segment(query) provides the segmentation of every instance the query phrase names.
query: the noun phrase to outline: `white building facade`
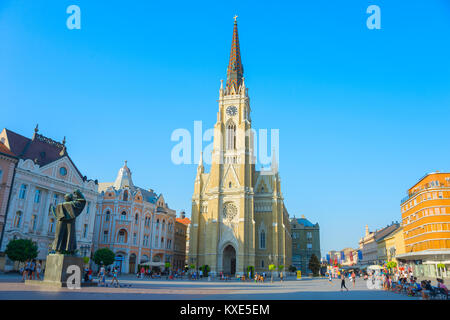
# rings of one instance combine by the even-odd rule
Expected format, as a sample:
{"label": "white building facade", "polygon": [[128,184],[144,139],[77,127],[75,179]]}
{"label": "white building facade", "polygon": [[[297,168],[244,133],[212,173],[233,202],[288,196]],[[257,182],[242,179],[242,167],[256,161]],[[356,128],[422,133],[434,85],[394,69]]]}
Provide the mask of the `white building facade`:
{"label": "white building facade", "polygon": [[[86,199],[86,205],[81,215],[76,219],[76,227],[77,249],[80,256],[90,256],[94,227],[95,212],[98,194],[98,184],[94,181],[82,176],[68,155],[65,146],[65,140],[61,143],[57,142],[38,134],[36,129],[35,134],[31,140],[5,129],[0,133],[0,137],[5,141],[7,146],[20,158],[16,168],[10,199],[6,216],[5,229],[0,251],[4,252],[8,243],[13,239],[30,239],[38,245],[38,260],[45,260],[55,236],[56,221],[49,210],[51,204],[55,205],[63,201],[64,195],[78,189],[83,193]],[[6,258],[5,271],[13,270],[13,263]],[[24,145],[24,149],[20,151]]]}

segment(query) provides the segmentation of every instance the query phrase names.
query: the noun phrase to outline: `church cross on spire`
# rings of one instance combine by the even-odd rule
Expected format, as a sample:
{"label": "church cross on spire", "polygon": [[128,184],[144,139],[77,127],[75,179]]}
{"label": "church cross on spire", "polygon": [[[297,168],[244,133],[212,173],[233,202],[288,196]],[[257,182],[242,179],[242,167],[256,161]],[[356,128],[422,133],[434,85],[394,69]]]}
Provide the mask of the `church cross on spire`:
{"label": "church cross on spire", "polygon": [[229,91],[233,85],[237,93],[242,82],[243,74],[244,71],[241,59],[239,41],[237,25],[237,14],[234,18],[234,26],[232,42],[231,49],[230,57],[227,72],[227,79],[226,86]]}

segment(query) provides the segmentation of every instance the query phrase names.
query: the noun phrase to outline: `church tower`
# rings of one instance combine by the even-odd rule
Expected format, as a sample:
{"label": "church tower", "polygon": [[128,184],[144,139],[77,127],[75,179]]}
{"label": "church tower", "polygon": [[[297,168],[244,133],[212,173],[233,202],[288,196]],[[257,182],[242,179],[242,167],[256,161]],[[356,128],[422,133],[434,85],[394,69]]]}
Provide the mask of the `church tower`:
{"label": "church tower", "polygon": [[[227,274],[244,274],[249,266],[255,267],[258,262],[257,241],[258,233],[257,224],[260,219],[255,216],[255,188],[258,184],[260,172],[255,171],[255,160],[253,152],[253,133],[251,129],[250,102],[244,78],[244,70],[241,59],[238,32],[237,22],[235,17],[230,57],[227,70],[227,80],[224,88],[222,81],[219,92],[219,107],[216,123],[214,127],[214,138],[210,173],[205,173],[202,156],[198,165],[192,201],[192,220],[190,241],[189,264],[193,264],[197,267],[208,265],[213,273],[223,272]],[[268,263],[285,264],[284,258],[280,259],[265,252]],[[264,183],[276,187],[263,189],[264,193],[272,191],[279,185],[276,172],[275,180],[271,180]],[[268,218],[264,226],[264,232],[275,231],[272,217]],[[265,233],[263,241],[265,251],[267,238],[274,238]],[[275,202],[282,199],[281,192],[275,194]],[[269,205],[272,210],[272,198],[273,194],[269,194]],[[263,269],[268,269],[262,261]],[[271,167],[276,167],[274,160]],[[266,175],[273,177],[268,171]],[[279,247],[277,242],[275,247]]]}

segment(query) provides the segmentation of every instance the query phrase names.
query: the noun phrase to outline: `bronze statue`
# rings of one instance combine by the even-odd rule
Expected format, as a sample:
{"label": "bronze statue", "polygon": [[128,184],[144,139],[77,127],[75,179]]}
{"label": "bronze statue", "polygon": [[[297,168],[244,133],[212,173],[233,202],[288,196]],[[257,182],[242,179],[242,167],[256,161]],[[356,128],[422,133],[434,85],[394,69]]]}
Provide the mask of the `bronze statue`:
{"label": "bronze statue", "polygon": [[54,241],[52,245],[52,250],[59,253],[65,253],[74,254],[77,247],[76,238],[76,219],[81,213],[85,207],[86,201],[81,191],[77,189],[71,194],[66,194],[64,197],[64,202],[57,205],[56,208],[52,205],[50,206],[50,210],[55,217],[57,221]]}

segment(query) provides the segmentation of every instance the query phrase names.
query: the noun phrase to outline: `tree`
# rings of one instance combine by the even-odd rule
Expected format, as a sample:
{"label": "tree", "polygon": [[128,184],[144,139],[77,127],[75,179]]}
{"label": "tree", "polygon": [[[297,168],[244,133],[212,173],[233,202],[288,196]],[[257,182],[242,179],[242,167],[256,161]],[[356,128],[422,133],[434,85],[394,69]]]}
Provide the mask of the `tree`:
{"label": "tree", "polygon": [[5,252],[9,259],[13,261],[25,262],[27,260],[36,258],[38,254],[38,248],[35,242],[29,239],[16,239],[10,241],[7,246]]}
{"label": "tree", "polygon": [[315,254],[312,254],[309,261],[308,268],[313,272],[313,276],[319,276],[320,264],[319,260]]}
{"label": "tree", "polygon": [[172,266],[171,265],[170,262],[165,262],[165,268],[168,269]]}
{"label": "tree", "polygon": [[284,269],[284,265],[279,265],[278,268],[279,273],[280,272]]}
{"label": "tree", "polygon": [[289,268],[289,272],[296,272],[297,270],[298,269],[294,266],[292,264]]}
{"label": "tree", "polygon": [[389,271],[390,271],[395,268],[397,267],[397,263],[394,261],[389,261],[386,266]]}
{"label": "tree", "polygon": [[269,270],[271,273],[271,282],[273,282],[273,271],[274,271],[276,270],[276,266],[274,264],[270,264],[269,266]]}
{"label": "tree", "polygon": [[107,248],[101,248],[103,249],[98,249],[94,254],[94,259],[93,257],[94,262],[98,265],[105,265],[105,266],[109,265],[113,263],[115,259],[115,255],[113,251]]}

